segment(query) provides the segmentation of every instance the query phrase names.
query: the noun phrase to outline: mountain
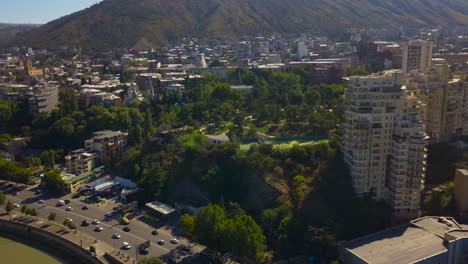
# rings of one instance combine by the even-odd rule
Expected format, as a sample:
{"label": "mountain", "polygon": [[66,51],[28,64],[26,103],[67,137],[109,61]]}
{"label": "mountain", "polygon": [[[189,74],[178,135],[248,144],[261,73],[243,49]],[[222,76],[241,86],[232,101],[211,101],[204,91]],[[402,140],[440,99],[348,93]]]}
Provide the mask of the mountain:
{"label": "mountain", "polygon": [[14,24],[0,23],[0,44],[5,43],[9,41],[14,38],[17,33],[29,30],[37,27],[41,25],[31,24]]}
{"label": "mountain", "polygon": [[341,32],[351,27],[377,27],[391,24],[412,25],[468,25],[468,0],[462,0],[105,0],[100,3],[83,10],[50,22],[38,28],[19,34],[12,43],[17,45],[23,43],[33,46],[56,47],[63,45],[79,45],[88,50],[105,50],[111,48],[127,48],[142,42],[146,45],[158,46],[177,41],[184,37],[215,38],[233,38],[274,33],[327,33]]}

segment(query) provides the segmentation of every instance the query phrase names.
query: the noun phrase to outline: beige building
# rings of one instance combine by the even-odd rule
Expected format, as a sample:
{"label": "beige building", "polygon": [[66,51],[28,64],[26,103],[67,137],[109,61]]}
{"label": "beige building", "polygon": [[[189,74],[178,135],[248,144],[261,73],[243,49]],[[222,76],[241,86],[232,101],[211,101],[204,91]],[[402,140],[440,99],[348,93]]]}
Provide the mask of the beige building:
{"label": "beige building", "polygon": [[468,171],[464,169],[457,169],[455,175],[455,179],[454,183],[455,187],[455,200],[459,214],[464,218],[468,217]]}
{"label": "beige building", "polygon": [[455,136],[468,135],[468,82],[466,77],[460,74],[456,75],[451,75],[448,67],[444,65],[436,65],[423,71],[411,71],[406,77],[405,84],[411,96],[415,98],[420,102],[419,111],[426,125],[426,131],[432,142],[438,142],[449,139]]}
{"label": "beige building", "polygon": [[92,151],[96,152],[96,158],[101,161],[109,156],[113,153],[120,155],[125,148],[127,144],[128,133],[126,133],[119,131],[106,130],[93,133],[93,137],[91,139],[85,140],[85,147],[86,151]]}
{"label": "beige building", "polygon": [[406,73],[407,72],[413,70],[423,70],[428,68],[431,66],[433,45],[432,41],[418,40],[410,40],[402,45],[403,49],[402,64],[402,71]]}
{"label": "beige building", "polygon": [[94,168],[95,164],[94,159],[95,159],[95,155],[96,154],[87,152],[83,149],[79,149],[74,151],[69,155],[65,156],[65,163],[68,170],[68,173],[72,174],[79,175],[89,172]]}
{"label": "beige building", "polygon": [[414,217],[418,215],[420,204],[420,192],[423,186],[425,174],[426,142],[427,137],[424,131],[424,126],[418,110],[419,102],[413,98],[404,86],[404,75],[400,72],[388,72],[382,75],[358,76],[350,77],[349,86],[345,91],[345,117],[343,143],[343,151],[345,160],[350,170],[354,188],[357,194],[363,194],[373,191],[378,199],[384,199],[392,206],[396,215],[404,217]]}

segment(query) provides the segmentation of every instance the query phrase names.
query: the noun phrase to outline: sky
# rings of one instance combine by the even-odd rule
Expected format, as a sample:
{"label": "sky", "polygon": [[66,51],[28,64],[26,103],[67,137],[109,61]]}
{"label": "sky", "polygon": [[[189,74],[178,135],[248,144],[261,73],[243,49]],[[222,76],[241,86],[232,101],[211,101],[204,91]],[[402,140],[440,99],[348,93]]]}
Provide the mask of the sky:
{"label": "sky", "polygon": [[81,10],[101,1],[103,0],[0,0],[0,23],[20,23],[39,24],[43,24],[53,20],[72,13]]}

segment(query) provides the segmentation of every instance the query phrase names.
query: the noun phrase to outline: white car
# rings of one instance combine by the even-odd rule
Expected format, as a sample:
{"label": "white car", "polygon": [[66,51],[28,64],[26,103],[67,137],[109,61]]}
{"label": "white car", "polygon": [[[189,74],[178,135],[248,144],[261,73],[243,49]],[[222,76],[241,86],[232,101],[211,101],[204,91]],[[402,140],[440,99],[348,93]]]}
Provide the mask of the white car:
{"label": "white car", "polygon": [[94,230],[98,232],[102,231],[103,229],[104,228],[100,226],[96,226]]}
{"label": "white car", "polygon": [[111,238],[118,239],[121,237],[119,234],[115,233],[111,236],[113,237]]}
{"label": "white car", "polygon": [[38,201],[39,204],[44,204],[45,202],[45,201],[41,199],[41,200]]}
{"label": "white car", "polygon": [[65,201],[64,200],[60,200],[57,202],[57,206],[61,206],[65,205]]}
{"label": "white car", "polygon": [[71,222],[73,222],[73,219],[69,218],[67,218],[65,219]]}
{"label": "white car", "polygon": [[66,211],[72,211],[73,210],[72,207],[68,207],[67,206]]}
{"label": "white car", "polygon": [[19,208],[21,206],[17,203],[15,203],[14,206],[15,208]]}
{"label": "white car", "polygon": [[100,223],[100,221],[96,219],[95,218],[92,222],[92,224],[95,224],[96,225]]}
{"label": "white car", "polygon": [[175,238],[174,238],[170,240],[170,243],[174,244],[178,244],[179,242],[179,240]]}
{"label": "white car", "polygon": [[127,242],[123,242],[122,247],[124,249],[130,249],[131,247],[131,245]]}

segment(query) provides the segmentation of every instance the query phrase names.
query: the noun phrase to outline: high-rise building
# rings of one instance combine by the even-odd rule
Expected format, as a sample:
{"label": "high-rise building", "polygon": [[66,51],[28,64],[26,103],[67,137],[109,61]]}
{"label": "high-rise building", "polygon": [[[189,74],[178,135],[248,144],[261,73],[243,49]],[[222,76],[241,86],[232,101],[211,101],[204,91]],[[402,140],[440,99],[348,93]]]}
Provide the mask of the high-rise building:
{"label": "high-rise building", "polygon": [[39,115],[41,113],[49,113],[57,107],[58,103],[58,85],[54,84],[45,83],[41,83],[41,84],[34,86],[31,96],[29,99],[29,110],[32,115],[35,116]]}
{"label": "high-rise building", "polygon": [[426,125],[426,132],[430,138],[431,142],[438,142],[452,138],[456,136],[468,135],[468,80],[461,75],[451,76],[449,69],[446,65],[436,65],[423,71],[411,71],[406,77],[405,84],[411,96],[417,98],[421,103],[419,107],[419,111]]}
{"label": "high-rise building", "polygon": [[306,57],[308,52],[307,39],[305,35],[301,35],[300,40],[299,38],[298,43],[297,52],[298,60],[301,60]]}
{"label": "high-rise building", "polygon": [[345,117],[343,143],[344,159],[349,168],[354,188],[357,194],[375,193],[376,198],[385,200],[393,207],[395,215],[403,217],[414,217],[418,215],[420,204],[420,192],[423,185],[425,173],[426,142],[427,138],[422,120],[418,111],[418,101],[413,99],[404,86],[404,73],[392,71],[381,75],[360,76],[350,77],[349,86],[345,91]]}
{"label": "high-rise building", "polygon": [[403,44],[403,52],[402,67],[402,71],[406,73],[407,72],[413,70],[422,70],[426,69],[431,66],[432,56],[432,52],[433,44],[431,41],[419,40],[411,40],[408,42]]}

